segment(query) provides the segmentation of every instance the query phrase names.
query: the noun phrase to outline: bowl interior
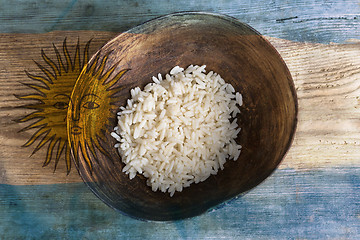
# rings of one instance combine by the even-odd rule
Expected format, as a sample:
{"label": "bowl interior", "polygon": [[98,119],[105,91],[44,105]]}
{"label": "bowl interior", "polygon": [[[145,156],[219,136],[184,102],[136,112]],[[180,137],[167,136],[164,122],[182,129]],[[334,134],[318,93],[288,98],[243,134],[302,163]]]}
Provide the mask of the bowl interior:
{"label": "bowl interior", "polygon": [[[98,51],[84,68],[74,88],[68,113],[68,135],[72,150],[72,156],[83,179],[94,193],[108,205],[132,217],[155,220],[170,220],[191,217],[199,214],[216,205],[247,191],[260,183],[273,172],[280,162],[290,145],[296,127],[297,103],[295,91],[291,76],[284,62],[274,48],[255,30],[230,17],[203,13],[178,13],[159,18],[143,24],[117,36]],[[119,106],[124,106],[130,95],[130,90],[136,86],[143,87],[158,73],[165,74],[176,65],[186,67],[191,64],[207,65],[207,71],[211,70],[217,72],[238,91],[242,93],[244,102],[237,122],[242,129],[236,141],[244,147],[238,161],[227,161],[225,168],[216,175],[199,184],[194,184],[171,197],[167,194],[152,191],[146,184],[146,180],[141,174],[131,180],[122,172],[123,164],[114,146],[116,141],[109,135],[116,123],[116,113]]]}

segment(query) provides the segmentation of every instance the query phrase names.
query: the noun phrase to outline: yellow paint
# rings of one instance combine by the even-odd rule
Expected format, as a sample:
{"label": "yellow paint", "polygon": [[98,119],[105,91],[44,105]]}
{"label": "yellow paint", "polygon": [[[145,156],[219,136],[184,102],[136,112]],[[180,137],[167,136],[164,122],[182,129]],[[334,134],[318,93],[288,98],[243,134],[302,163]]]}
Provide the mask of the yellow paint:
{"label": "yellow paint", "polygon": [[[108,56],[103,57],[100,62],[98,53],[91,65],[86,65],[83,69],[75,86],[72,94],[67,117],[68,129],[68,134],[76,163],[78,164],[80,151],[90,170],[92,170],[91,154],[96,158],[96,149],[106,155],[106,151],[102,147],[99,140],[104,138],[104,133],[108,128],[109,120],[114,116],[112,112],[116,111],[118,108],[114,103],[118,100],[115,96],[120,87],[113,87],[128,69],[122,70],[115,74],[116,64],[111,67],[105,72],[104,71]],[[110,76],[115,75],[114,78]]]}
{"label": "yellow paint", "polygon": [[29,78],[33,80],[33,83],[24,85],[37,91],[36,93],[23,96],[16,96],[17,98],[25,100],[36,100],[37,103],[24,106],[26,108],[36,110],[25,117],[23,117],[17,121],[22,122],[32,121],[29,125],[20,131],[26,131],[32,129],[38,129],[27,142],[22,146],[28,147],[35,143],[39,139],[38,144],[35,148],[32,155],[47,144],[47,149],[45,159],[43,166],[47,166],[55,157],[55,163],[54,172],[59,161],[62,156],[65,159],[68,175],[71,169],[70,152],[66,131],[66,122],[67,110],[72,90],[84,64],[88,62],[88,52],[90,41],[85,45],[83,56],[83,61],[81,62],[79,41],[77,44],[73,61],[69,53],[65,39],[63,43],[63,54],[65,58],[65,64],[58,50],[54,44],[54,50],[57,57],[57,63],[48,57],[42,49],[41,53],[42,57],[46,64],[46,68],[40,64],[35,62],[45,76],[37,76],[27,72],[26,73]]}

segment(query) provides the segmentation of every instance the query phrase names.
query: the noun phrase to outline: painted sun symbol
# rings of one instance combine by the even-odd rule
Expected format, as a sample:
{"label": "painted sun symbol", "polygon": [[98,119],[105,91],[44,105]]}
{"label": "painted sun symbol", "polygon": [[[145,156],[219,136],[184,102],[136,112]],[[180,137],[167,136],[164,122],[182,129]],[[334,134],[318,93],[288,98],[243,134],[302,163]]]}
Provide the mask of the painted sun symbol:
{"label": "painted sun symbol", "polygon": [[[34,75],[26,71],[26,74],[34,83],[22,83],[28,87],[36,90],[36,93],[22,96],[15,95],[18,99],[36,101],[36,103],[29,104],[21,107],[29,109],[36,110],[16,121],[22,123],[32,121],[29,125],[19,131],[21,132],[33,129],[37,129],[27,142],[22,146],[28,147],[38,141],[37,145],[33,151],[31,156],[47,144],[45,160],[42,166],[47,166],[54,157],[55,161],[54,172],[61,157],[64,156],[68,175],[71,169],[70,152],[68,144],[66,129],[66,119],[68,106],[70,99],[70,95],[77,79],[85,63],[88,63],[89,47],[91,40],[87,42],[83,52],[83,60],[81,63],[79,40],[77,42],[74,59],[71,59],[67,46],[65,37],[62,48],[66,63],[64,64],[58,49],[53,45],[57,60],[57,64],[52,60],[41,49],[41,54],[42,58],[48,66],[45,67],[34,61],[41,71],[43,72],[44,76]],[[54,148],[56,153],[54,154]]]}
{"label": "painted sun symbol", "polygon": [[118,63],[108,68],[105,67],[107,63],[108,55],[104,56],[100,62],[99,58],[99,54],[97,54],[91,64],[84,67],[80,75],[72,94],[67,118],[68,126],[68,134],[71,141],[71,146],[76,165],[79,166],[79,154],[81,153],[90,171],[92,171],[92,162],[88,151],[96,158],[97,156],[95,148],[108,157],[106,150],[101,146],[100,141],[105,138],[105,134],[109,134],[107,130],[115,112],[119,108],[116,104],[119,100],[117,96],[118,91],[124,87],[116,84],[119,80],[129,69],[121,70],[117,72],[115,71],[118,65]]}

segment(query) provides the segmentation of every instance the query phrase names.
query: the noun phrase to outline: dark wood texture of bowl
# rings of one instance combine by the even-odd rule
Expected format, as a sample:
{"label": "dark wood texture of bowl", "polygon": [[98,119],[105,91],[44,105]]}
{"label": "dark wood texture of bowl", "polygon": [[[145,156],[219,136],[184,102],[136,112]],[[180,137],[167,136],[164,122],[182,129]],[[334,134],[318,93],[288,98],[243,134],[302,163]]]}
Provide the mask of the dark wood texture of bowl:
{"label": "dark wood texture of bowl", "polygon": [[[289,148],[295,131],[297,118],[297,100],[292,78],[283,60],[271,44],[252,28],[230,17],[220,15],[200,13],[177,13],[150,21],[121,34],[106,44],[90,61],[88,69],[94,64],[99,68],[102,61],[105,65],[103,75],[115,66],[116,68],[107,81],[111,81],[120,71],[128,69],[116,83],[114,87],[120,87],[112,98],[118,101],[110,113],[112,119],[103,119],[96,113],[80,112],[80,117],[84,117],[82,128],[84,132],[76,136],[70,131],[74,124],[74,106],[78,104],[84,94],[103,94],[98,92],[101,81],[90,80],[85,75],[85,69],[76,83],[68,116],[68,128],[69,140],[72,145],[73,159],[78,160],[77,167],[83,179],[94,193],[109,206],[135,218],[155,220],[170,220],[186,218],[198,215],[215,206],[247,191],[259,184],[275,170]],[[123,164],[114,146],[115,140],[109,136],[112,129],[116,124],[116,107],[126,104],[126,99],[130,98],[130,89],[137,86],[144,87],[157,73],[166,74],[173,67],[177,65],[185,67],[191,64],[207,65],[207,71],[213,70],[221,75],[227,82],[232,84],[243,96],[244,103],[238,122],[242,129],[236,141],[244,147],[238,161],[227,161],[225,169],[201,183],[192,185],[170,198],[168,193],[154,192],[146,184],[146,179],[140,175],[131,180],[122,172]],[[98,141],[100,146],[94,143],[96,156],[92,154],[89,143]],[[88,143],[81,152],[74,149],[82,146],[75,141]],[[105,130],[105,135],[96,132],[99,127]],[[87,162],[87,158],[91,163],[91,170]]]}

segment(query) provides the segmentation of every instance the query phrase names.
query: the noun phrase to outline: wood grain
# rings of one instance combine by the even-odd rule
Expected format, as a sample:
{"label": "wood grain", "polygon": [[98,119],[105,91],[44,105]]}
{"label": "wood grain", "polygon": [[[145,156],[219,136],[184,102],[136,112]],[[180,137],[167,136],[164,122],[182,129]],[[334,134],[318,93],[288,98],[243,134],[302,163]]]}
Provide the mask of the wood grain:
{"label": "wood grain", "polygon": [[[275,38],[267,38],[278,50],[288,66],[295,82],[299,101],[299,120],[296,135],[292,146],[280,168],[299,168],[303,169],[348,166],[360,166],[359,160],[360,154],[360,120],[357,116],[360,110],[359,90],[360,84],[360,44],[335,44],[329,45],[294,42]],[[31,157],[32,148],[20,148],[31,135],[32,131],[20,133],[17,132],[27,124],[19,124],[12,121],[30,112],[18,107],[27,103],[15,98],[13,94],[28,94],[34,92],[19,82],[30,82],[23,70],[33,73],[41,74],[33,60],[41,61],[40,49],[43,49],[51,57],[55,57],[52,47],[52,42],[59,47],[67,36],[69,49],[72,56],[78,37],[82,48],[89,39],[93,38],[89,53],[93,53],[106,42],[118,34],[110,32],[82,31],[64,31],[41,34],[0,34],[0,41],[0,122],[2,131],[0,133],[0,183],[15,184],[44,184],[82,181],[74,170],[66,177],[65,163],[61,160],[57,170],[54,174],[52,162],[46,169],[41,167],[44,160],[44,151],[40,151]]]}
{"label": "wood grain", "polygon": [[333,44],[329,45],[292,42],[273,38],[269,38],[270,42],[276,47],[284,59],[293,77],[296,86],[299,102],[299,119],[297,131],[292,147],[288,153],[281,167],[301,168],[347,166],[360,166],[359,140],[360,136],[360,121],[358,117],[360,110],[360,43],[343,45]]}
{"label": "wood grain", "polygon": [[25,74],[24,70],[36,75],[44,75],[33,61],[35,60],[44,66],[47,64],[41,59],[41,49],[56,63],[56,56],[52,44],[54,43],[60,51],[64,62],[65,58],[62,52],[62,43],[66,37],[71,58],[74,59],[75,47],[78,40],[83,50],[87,41],[93,39],[90,46],[90,56],[99,48],[110,39],[116,35],[115,33],[97,32],[54,32],[47,34],[38,35],[20,34],[2,34],[0,42],[0,63],[1,67],[0,76],[0,97],[1,101],[0,110],[0,122],[2,130],[0,136],[1,147],[0,156],[0,183],[23,184],[50,183],[59,182],[77,182],[81,181],[74,167],[69,176],[66,175],[66,169],[63,155],[54,174],[54,160],[45,169],[42,166],[45,159],[46,147],[44,147],[39,151],[30,157],[33,150],[37,143],[29,147],[20,147],[31,137],[35,130],[30,130],[19,133],[21,129],[29,125],[29,122],[23,123],[18,123],[14,121],[28,114],[33,111],[20,107],[30,103],[26,100],[18,100],[13,94],[24,95],[37,92],[21,83],[35,83]]}
{"label": "wood grain", "polygon": [[[349,45],[321,45],[291,42],[279,38],[300,42],[338,43],[359,42],[360,23],[360,5],[358,0],[302,0],[292,1],[284,0],[264,1],[190,0],[128,1],[74,0],[56,1],[17,0],[0,2],[0,33],[0,40],[0,182],[15,185],[0,185],[0,239],[205,239],[360,239],[359,184],[359,124],[358,120],[359,96],[359,44]],[[29,93],[28,89],[16,81],[30,81],[23,72],[24,68],[33,73],[40,73],[33,60],[41,60],[40,49],[44,48],[47,53],[52,54],[52,41],[60,48],[63,40],[67,35],[69,48],[72,54],[79,35],[82,46],[90,37],[95,38],[90,49],[92,53],[117,33],[95,32],[89,30],[120,32],[151,18],[176,11],[185,10],[208,11],[229,14],[250,25],[267,36],[284,58],[292,74],[298,89],[300,113],[298,129],[293,145],[279,169],[262,184],[243,197],[235,200],[219,209],[189,220],[166,223],[142,222],[121,215],[109,208],[93,195],[83,183],[69,183],[81,181],[74,170],[66,177],[65,163],[60,162],[57,172],[53,174],[53,162],[46,168],[41,168],[44,158],[44,151],[29,158],[32,148],[20,148],[32,133],[17,133],[24,125],[15,124],[12,119],[23,115],[23,109],[13,109],[25,103],[13,98],[13,93]],[[20,184],[37,184],[66,183],[62,184],[18,186]],[[67,32],[50,32],[62,29]]]}
{"label": "wood grain", "polygon": [[94,0],[90,1],[82,0],[50,1],[40,2],[36,0],[3,1],[0,10],[0,33],[43,33],[58,30],[91,30],[121,32],[152,18],[179,11],[205,11],[226,14],[236,18],[250,25],[265,35],[294,41],[328,43],[333,42],[342,43],[349,39],[359,39],[360,25],[360,6],[358,0],[319,0],[315,1],[311,0],[290,1],[286,0],[264,1],[255,0],[241,1],[210,0],[206,1],[192,0],[160,0],[155,2],[145,0],[127,1],[129,0],[111,1]]}
{"label": "wood grain", "polygon": [[283,169],[277,171],[263,183],[244,196],[234,200],[200,216],[186,220],[169,222],[139,221],[118,213],[104,204],[82,183],[16,186],[12,185],[0,185],[0,239],[127,239],[131,240],[154,239],[197,239],[201,240],[228,239],[349,239],[355,240],[360,239],[360,214],[359,209],[360,189],[358,168],[340,168],[302,171]]}

